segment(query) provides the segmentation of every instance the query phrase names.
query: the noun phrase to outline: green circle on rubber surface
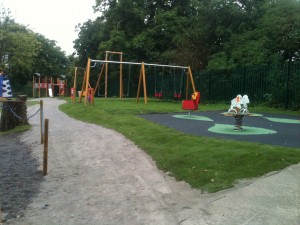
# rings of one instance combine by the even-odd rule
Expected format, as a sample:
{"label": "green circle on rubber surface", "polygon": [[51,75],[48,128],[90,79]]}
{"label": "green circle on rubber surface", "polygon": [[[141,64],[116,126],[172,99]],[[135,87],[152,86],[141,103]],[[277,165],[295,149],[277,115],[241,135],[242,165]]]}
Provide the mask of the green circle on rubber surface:
{"label": "green circle on rubber surface", "polygon": [[216,133],[224,134],[237,135],[262,135],[273,134],[277,133],[277,132],[273,130],[256,127],[243,126],[243,130],[234,130],[234,125],[222,124],[215,124],[214,126],[208,129],[208,131]]}
{"label": "green circle on rubber surface", "polygon": [[207,117],[202,116],[190,115],[173,115],[173,117],[183,119],[197,120],[204,121],[213,121],[213,120]]}
{"label": "green circle on rubber surface", "polygon": [[266,117],[265,118],[273,122],[284,123],[296,124],[300,124],[300,118],[299,120],[293,119],[278,118]]}

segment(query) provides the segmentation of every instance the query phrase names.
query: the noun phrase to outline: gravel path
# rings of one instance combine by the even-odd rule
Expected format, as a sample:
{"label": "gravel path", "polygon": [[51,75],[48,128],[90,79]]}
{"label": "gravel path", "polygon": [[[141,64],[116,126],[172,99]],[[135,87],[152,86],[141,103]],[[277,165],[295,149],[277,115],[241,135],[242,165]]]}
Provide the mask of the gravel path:
{"label": "gravel path", "polygon": [[[152,159],[133,143],[114,131],[96,125],[84,123],[73,119],[58,110],[58,106],[65,102],[61,100],[48,98],[44,102],[45,118],[49,118],[49,154],[48,175],[41,178],[43,147],[40,143],[39,120],[37,116],[29,120],[33,128],[20,136],[21,144],[15,136],[4,137],[5,141],[1,143],[1,175],[5,174],[7,178],[1,177],[1,200],[2,215],[4,224],[29,225],[94,225],[98,224],[109,225],[117,224],[128,225],[140,225],[145,224],[162,225],[215,224],[297,224],[300,220],[300,200],[299,196],[300,178],[300,165],[295,165],[280,172],[271,174],[265,177],[243,183],[231,189],[212,194],[206,194],[192,189],[183,182],[177,182],[157,169]],[[19,172],[13,172],[12,165],[12,159],[25,163],[23,168],[18,166]],[[2,146],[10,146],[11,139],[16,140],[16,147],[2,152]],[[24,187],[16,191],[17,177],[22,177]],[[2,172],[3,167],[13,178],[8,179],[6,173]],[[27,193],[25,197],[21,199],[22,193]],[[15,208],[10,212],[10,207]]]}

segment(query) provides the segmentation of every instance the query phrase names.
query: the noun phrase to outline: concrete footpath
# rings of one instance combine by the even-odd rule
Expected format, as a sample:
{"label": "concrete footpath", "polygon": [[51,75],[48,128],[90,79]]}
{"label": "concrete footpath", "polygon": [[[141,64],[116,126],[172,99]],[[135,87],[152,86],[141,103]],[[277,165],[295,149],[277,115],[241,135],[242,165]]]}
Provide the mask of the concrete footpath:
{"label": "concrete footpath", "polygon": [[[92,124],[84,123],[73,119],[58,110],[58,106],[65,101],[47,97],[44,101],[45,118],[49,118],[49,172],[41,186],[40,193],[35,197],[27,208],[23,217],[14,220],[12,224],[21,225],[94,225],[98,224],[109,225],[178,225],[247,225],[300,225],[300,164],[291,166],[281,171],[272,173],[260,178],[241,182],[236,187],[226,190],[211,194],[203,193],[199,190],[191,189],[188,184],[176,181],[156,168],[155,164],[147,154],[133,143],[117,132]],[[32,155],[42,163],[42,147],[39,143],[40,139],[39,128],[39,117],[34,117],[29,121],[34,126],[32,130],[23,134],[22,141],[32,147]]]}

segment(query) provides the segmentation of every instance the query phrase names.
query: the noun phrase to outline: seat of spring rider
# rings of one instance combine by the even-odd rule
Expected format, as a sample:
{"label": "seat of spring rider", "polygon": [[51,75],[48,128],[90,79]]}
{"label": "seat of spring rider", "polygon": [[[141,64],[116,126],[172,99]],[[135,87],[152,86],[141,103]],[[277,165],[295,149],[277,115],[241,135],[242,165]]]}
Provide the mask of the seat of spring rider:
{"label": "seat of spring rider", "polygon": [[183,100],[182,103],[182,109],[187,110],[198,110],[198,105],[200,101],[200,92],[194,92],[192,95],[192,99],[190,100]]}

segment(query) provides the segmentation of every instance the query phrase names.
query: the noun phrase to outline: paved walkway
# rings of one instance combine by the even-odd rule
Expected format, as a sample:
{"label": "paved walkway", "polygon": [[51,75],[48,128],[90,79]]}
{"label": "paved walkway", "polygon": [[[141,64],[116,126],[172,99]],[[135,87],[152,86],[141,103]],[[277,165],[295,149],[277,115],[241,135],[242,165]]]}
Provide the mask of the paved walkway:
{"label": "paved walkway", "polygon": [[[282,171],[265,176],[265,177],[241,183],[237,187],[212,194],[206,194],[190,188],[186,183],[176,181],[157,169],[152,159],[133,143],[114,131],[95,125],[81,122],[73,119],[58,110],[58,106],[65,101],[47,97],[44,101],[45,118],[49,118],[49,172],[41,186],[40,192],[27,208],[24,217],[15,220],[13,224],[50,225],[93,225],[100,224],[111,225],[115,224],[130,225],[174,225],[178,224],[185,225],[197,224],[202,225],[232,225],[236,224],[267,225],[298,225],[300,221],[300,164],[292,166]],[[23,142],[31,146],[33,155],[42,163],[42,145],[40,145],[39,124],[39,118],[35,117],[29,120],[33,127],[31,131],[24,134],[22,138]]]}

